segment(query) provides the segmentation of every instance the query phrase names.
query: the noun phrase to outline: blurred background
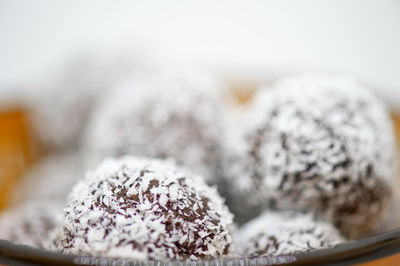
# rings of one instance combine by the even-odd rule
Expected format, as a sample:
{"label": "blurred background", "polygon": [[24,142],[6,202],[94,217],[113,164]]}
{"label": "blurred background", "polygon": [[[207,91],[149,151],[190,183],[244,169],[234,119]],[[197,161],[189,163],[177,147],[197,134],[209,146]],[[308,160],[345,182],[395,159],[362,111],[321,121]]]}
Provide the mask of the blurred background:
{"label": "blurred background", "polygon": [[395,106],[400,102],[400,52],[400,0],[366,0],[237,1],[64,1],[41,0],[37,1],[1,0],[0,5],[0,87],[38,76],[74,53],[82,51],[127,51],[159,58],[195,63],[218,73],[236,86],[244,87],[268,78],[288,73],[316,70],[338,73],[349,73],[372,85],[385,99]]}
{"label": "blurred background", "polygon": [[[69,117],[78,117],[87,110],[80,110],[92,104],[93,95],[80,94],[80,89],[86,90],[87,83],[97,89],[102,86],[110,87],[119,71],[128,71],[124,63],[142,65],[150,65],[154,62],[162,62],[168,65],[193,64],[215,73],[233,89],[244,95],[261,83],[269,81],[283,75],[312,71],[353,75],[374,90],[396,111],[400,109],[400,0],[356,0],[206,1],[104,1],[0,0],[0,209],[7,205],[11,188],[18,182],[18,178],[39,154],[46,153],[30,133],[28,120],[32,120],[27,111],[15,104],[26,94],[28,101],[34,100],[34,111],[39,114],[39,122],[35,121],[40,136],[50,143],[56,132],[62,141],[63,148],[71,146],[69,136],[78,134],[67,130],[81,129],[82,125],[73,123],[74,119],[54,119],[63,113],[71,113]],[[64,67],[68,68],[61,75],[53,70]],[[40,95],[50,95],[41,102]],[[88,118],[82,118],[77,123],[84,123]],[[48,89],[56,91],[52,96]],[[53,80],[46,85],[47,80]]]}
{"label": "blurred background", "polygon": [[[152,63],[171,65],[195,65],[213,72],[244,98],[260,84],[271,81],[281,76],[311,71],[353,75],[372,89],[389,104],[394,113],[400,112],[400,0],[321,0],[181,1],[175,0],[131,1],[71,0],[65,1],[43,0],[0,0],[0,210],[12,204],[13,190],[21,180],[28,167],[46,157],[50,150],[62,158],[61,163],[50,169],[45,168],[46,159],[33,171],[36,176],[59,176],[59,165],[71,169],[70,159],[80,160],[75,153],[69,155],[67,150],[77,144],[75,138],[88,120],[88,110],[93,104],[96,92],[105,87],[113,87],[119,73],[124,71],[128,74],[137,67],[149,67]],[[31,189],[31,194],[48,193],[40,188],[47,180],[41,183],[33,179],[25,185],[22,195]],[[64,193],[60,177],[55,182],[60,186],[51,186],[52,195]],[[33,120],[36,127],[40,139],[31,132],[30,124]],[[394,115],[396,130],[400,137],[400,120]],[[24,109],[33,102],[35,115],[31,117],[32,111]],[[49,147],[40,144],[43,139],[48,142]],[[23,98],[23,106],[17,103]],[[87,89],[88,84],[96,90]],[[66,173],[72,176],[77,173]]]}

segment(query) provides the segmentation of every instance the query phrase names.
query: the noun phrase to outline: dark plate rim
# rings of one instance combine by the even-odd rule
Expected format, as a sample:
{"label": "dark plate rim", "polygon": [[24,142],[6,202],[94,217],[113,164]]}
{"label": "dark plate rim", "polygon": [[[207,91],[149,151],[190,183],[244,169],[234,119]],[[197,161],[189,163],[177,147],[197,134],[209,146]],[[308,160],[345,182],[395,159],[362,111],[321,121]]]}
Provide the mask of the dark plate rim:
{"label": "dark plate rim", "polygon": [[[251,258],[228,258],[216,260],[196,262],[192,265],[271,265],[275,264],[300,265],[314,265],[318,264],[329,265],[347,265],[366,262],[393,255],[400,252],[400,228],[360,240],[347,242],[332,248],[310,252],[297,253],[293,255],[279,256],[270,256]],[[38,264],[45,265],[74,265],[78,264],[89,265],[95,264],[110,265],[136,265],[149,264],[148,262],[144,262],[83,256],[65,255],[41,249],[38,249],[27,246],[14,244],[4,240],[0,240],[0,262],[21,265],[34,265]],[[154,262],[150,263],[154,265],[182,265],[182,262],[171,262]],[[191,265],[193,264],[185,262],[184,265]]]}

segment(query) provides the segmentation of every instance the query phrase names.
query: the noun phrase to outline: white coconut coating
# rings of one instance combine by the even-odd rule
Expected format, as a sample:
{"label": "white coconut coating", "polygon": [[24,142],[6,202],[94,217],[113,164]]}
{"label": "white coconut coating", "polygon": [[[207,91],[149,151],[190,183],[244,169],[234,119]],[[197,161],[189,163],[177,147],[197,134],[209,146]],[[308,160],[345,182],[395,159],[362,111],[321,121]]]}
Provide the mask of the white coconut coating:
{"label": "white coconut coating", "polygon": [[13,207],[12,209],[8,209],[1,213],[0,214],[0,239],[6,240],[16,244],[26,245],[38,248],[48,248],[50,243],[52,240],[52,231],[59,225],[62,215],[62,205],[53,202],[45,201],[29,201]]}
{"label": "white coconut coating", "polygon": [[83,254],[114,258],[125,258],[139,260],[192,260],[217,258],[228,254],[231,241],[232,215],[215,189],[207,186],[202,178],[194,175],[184,169],[177,167],[173,161],[152,160],[144,158],[124,157],[118,159],[108,159],[104,161],[94,170],[88,172],[86,178],[77,184],[70,195],[64,213],[63,234],[61,245],[63,253]]}
{"label": "white coconut coating", "polygon": [[93,116],[88,127],[85,146],[88,154],[89,168],[108,156],[120,156],[127,155],[144,156],[156,158],[174,157],[177,162],[204,176],[208,182],[215,183],[215,173],[219,157],[219,147],[221,131],[221,93],[223,86],[211,76],[205,73],[190,69],[181,72],[173,71],[161,71],[136,78],[112,91],[104,99]]}
{"label": "white coconut coating", "polygon": [[53,201],[59,201],[62,205],[65,201],[66,197],[70,192],[75,184],[84,176],[84,172],[80,152],[76,151],[70,151],[62,153],[53,153],[44,158],[43,158],[30,168],[13,191],[13,203],[17,203],[34,200]]}
{"label": "white coconut coating", "polygon": [[303,252],[332,247],[345,241],[345,239],[337,229],[331,224],[326,222],[315,220],[312,214],[300,214],[288,212],[266,212],[247,223],[240,228],[235,236],[235,240],[240,255],[246,257],[265,256],[270,255],[275,256],[282,255],[286,255]]}
{"label": "white coconut coating", "polygon": [[286,208],[300,210],[313,211],[336,224],[349,236],[356,237],[359,233],[379,220],[391,191],[391,185],[396,175],[396,149],[394,133],[389,114],[382,102],[352,79],[343,77],[321,76],[310,74],[281,80],[271,88],[262,89],[255,95],[249,115],[233,130],[228,130],[224,144],[224,171],[230,191],[233,210],[237,207],[245,212],[251,209],[254,214],[266,208]]}

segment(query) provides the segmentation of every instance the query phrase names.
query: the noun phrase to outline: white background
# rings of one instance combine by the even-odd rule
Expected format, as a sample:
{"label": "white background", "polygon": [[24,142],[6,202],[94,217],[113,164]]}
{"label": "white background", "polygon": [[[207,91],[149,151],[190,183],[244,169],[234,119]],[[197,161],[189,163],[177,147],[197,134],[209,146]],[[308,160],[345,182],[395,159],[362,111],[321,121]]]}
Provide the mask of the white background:
{"label": "white background", "polygon": [[353,74],[375,87],[378,92],[392,104],[400,105],[400,0],[325,0],[235,1],[56,1],[51,0],[41,1],[0,0],[0,87],[37,76],[80,49],[115,49],[122,47],[148,51],[152,54],[199,64],[231,79],[243,82],[251,82],[284,73],[315,70]]}

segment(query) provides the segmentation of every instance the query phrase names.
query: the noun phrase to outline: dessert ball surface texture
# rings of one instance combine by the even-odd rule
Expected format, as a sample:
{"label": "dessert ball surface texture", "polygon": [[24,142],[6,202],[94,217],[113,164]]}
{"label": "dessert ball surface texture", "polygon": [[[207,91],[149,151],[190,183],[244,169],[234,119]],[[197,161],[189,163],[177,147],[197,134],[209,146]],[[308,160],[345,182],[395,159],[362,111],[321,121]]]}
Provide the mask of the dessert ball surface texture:
{"label": "dessert ball surface texture", "polygon": [[232,215],[215,189],[206,185],[200,176],[195,176],[183,169],[178,168],[172,161],[152,160],[144,158],[124,157],[119,159],[108,159],[104,161],[94,170],[88,172],[86,178],[77,184],[70,195],[64,214],[63,234],[61,242],[62,252],[67,253],[93,255],[114,258],[126,258],[140,260],[191,260],[217,258],[228,254],[231,241]]}
{"label": "dessert ball surface texture", "polygon": [[205,177],[208,182],[215,183],[215,174],[219,157],[219,146],[221,111],[220,87],[217,81],[205,74],[194,71],[183,71],[183,73],[160,72],[136,78],[116,89],[104,98],[93,117],[88,129],[86,139],[89,167],[94,165],[107,156],[121,156],[128,155],[143,156],[155,158],[175,158],[179,164],[182,164]]}
{"label": "dessert ball surface texture", "polygon": [[335,227],[329,223],[315,220],[311,214],[297,214],[289,212],[267,212],[246,224],[237,232],[235,240],[241,256],[250,257],[272,255],[284,255],[332,247],[346,240]]}
{"label": "dessert ball surface texture", "polygon": [[391,185],[396,175],[396,145],[390,117],[384,105],[367,90],[351,79],[340,77],[306,75],[284,79],[271,88],[261,90],[254,98],[249,115],[243,121],[238,128],[228,131],[224,142],[224,174],[230,190],[231,207],[233,211],[258,213],[267,208],[292,209],[304,211],[312,211],[335,223],[348,236],[356,237],[360,232],[374,224],[380,218],[390,194]]}
{"label": "dessert ball surface texture", "polygon": [[54,203],[43,201],[32,201],[30,202],[26,202],[12,208],[1,213],[0,218],[0,238],[16,244],[26,245],[38,248],[49,248],[53,239],[52,238],[52,233],[59,224],[62,216],[62,204]]}

